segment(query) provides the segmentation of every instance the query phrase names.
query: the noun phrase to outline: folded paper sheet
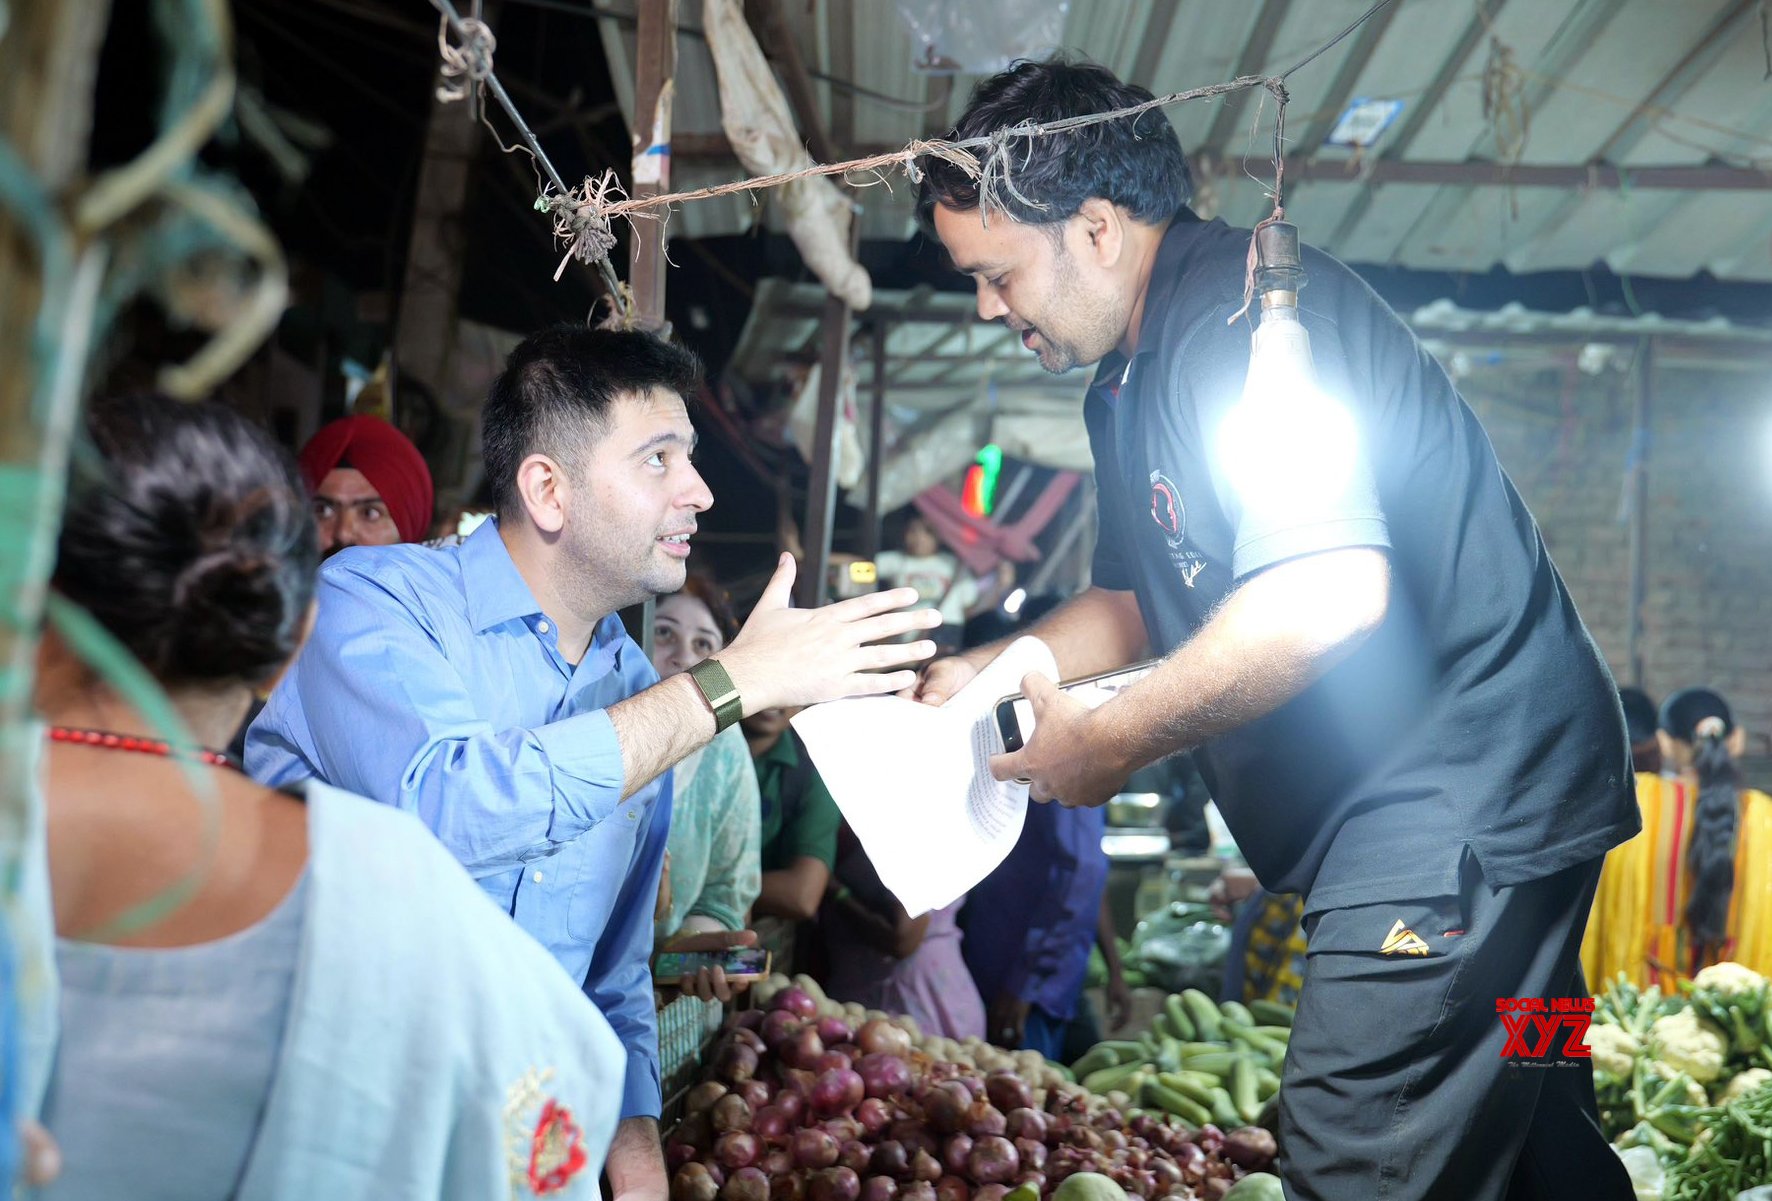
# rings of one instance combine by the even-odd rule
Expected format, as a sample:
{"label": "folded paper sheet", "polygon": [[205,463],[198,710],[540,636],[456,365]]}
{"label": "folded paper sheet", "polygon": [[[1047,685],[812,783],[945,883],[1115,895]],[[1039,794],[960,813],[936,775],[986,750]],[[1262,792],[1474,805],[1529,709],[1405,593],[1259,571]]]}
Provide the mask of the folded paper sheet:
{"label": "folded paper sheet", "polygon": [[792,720],[828,790],[869,855],[879,875],[913,917],[951,904],[995,869],[1013,848],[1023,828],[1028,800],[1027,786],[992,779],[987,760],[1004,750],[993,714],[997,700],[1021,691],[1021,680],[1032,671],[1057,680],[1057,666],[1049,648],[1037,638],[1021,637],[940,708],[892,697],[857,698],[813,706]]}

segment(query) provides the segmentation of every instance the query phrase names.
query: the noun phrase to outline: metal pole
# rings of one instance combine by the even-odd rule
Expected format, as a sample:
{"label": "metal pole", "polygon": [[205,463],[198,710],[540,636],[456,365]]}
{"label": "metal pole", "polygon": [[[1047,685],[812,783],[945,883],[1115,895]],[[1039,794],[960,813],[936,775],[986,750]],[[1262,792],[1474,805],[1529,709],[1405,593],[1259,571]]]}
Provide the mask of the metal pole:
{"label": "metal pole", "polygon": [[868,559],[874,558],[880,550],[881,524],[880,502],[884,452],[887,348],[888,326],[884,320],[876,320],[872,327],[873,382],[867,472],[867,500],[861,532],[861,554]]}
{"label": "metal pole", "polygon": [[1627,654],[1631,684],[1642,688],[1644,679],[1643,612],[1646,592],[1648,491],[1652,409],[1652,377],[1654,365],[1654,340],[1646,337],[1640,342],[1631,450],[1631,499],[1630,516],[1628,638]]}
{"label": "metal pole", "polygon": [[836,453],[838,408],[843,371],[849,352],[851,313],[846,303],[834,295],[828,295],[824,307],[819,401],[810,484],[807,502],[805,561],[797,583],[797,598],[802,608],[823,605],[828,595],[826,575],[832,543],[836,490]]}

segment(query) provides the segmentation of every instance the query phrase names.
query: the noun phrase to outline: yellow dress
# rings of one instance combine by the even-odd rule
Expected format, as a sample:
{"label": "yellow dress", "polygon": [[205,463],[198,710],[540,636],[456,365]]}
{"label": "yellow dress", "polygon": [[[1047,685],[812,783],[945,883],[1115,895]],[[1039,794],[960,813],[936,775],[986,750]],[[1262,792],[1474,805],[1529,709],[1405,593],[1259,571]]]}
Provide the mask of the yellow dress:
{"label": "yellow dress", "polygon": [[1612,850],[1606,858],[1580,954],[1588,988],[1599,989],[1621,972],[1639,988],[1657,982],[1666,992],[1710,962],[1727,958],[1764,974],[1772,973],[1772,796],[1755,790],[1743,790],[1737,833],[1736,871],[1726,942],[1703,962],[1695,962],[1683,921],[1691,885],[1686,856],[1697,797],[1696,788],[1681,780],[1638,773],[1637,792],[1643,827],[1636,837]]}

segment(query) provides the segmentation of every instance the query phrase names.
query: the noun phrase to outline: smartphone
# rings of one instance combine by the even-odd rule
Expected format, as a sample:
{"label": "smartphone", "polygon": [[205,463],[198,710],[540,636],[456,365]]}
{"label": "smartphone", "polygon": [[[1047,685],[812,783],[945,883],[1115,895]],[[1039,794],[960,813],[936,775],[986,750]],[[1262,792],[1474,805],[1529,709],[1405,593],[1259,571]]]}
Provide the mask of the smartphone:
{"label": "smartphone", "polygon": [[714,952],[667,952],[659,955],[653,969],[654,979],[672,984],[686,976],[697,974],[702,968],[721,967],[728,980],[737,982],[752,981],[769,976],[771,968],[771,954],[768,949],[759,947],[736,947]]}
{"label": "smartphone", "polygon": [[[1149,674],[1158,664],[1159,660],[1150,660],[1115,671],[1062,683],[1060,689],[1089,708],[1096,708]],[[1032,735],[1035,723],[1031,702],[1018,693],[1000,699],[995,708],[995,717],[1006,753],[1020,750]]]}

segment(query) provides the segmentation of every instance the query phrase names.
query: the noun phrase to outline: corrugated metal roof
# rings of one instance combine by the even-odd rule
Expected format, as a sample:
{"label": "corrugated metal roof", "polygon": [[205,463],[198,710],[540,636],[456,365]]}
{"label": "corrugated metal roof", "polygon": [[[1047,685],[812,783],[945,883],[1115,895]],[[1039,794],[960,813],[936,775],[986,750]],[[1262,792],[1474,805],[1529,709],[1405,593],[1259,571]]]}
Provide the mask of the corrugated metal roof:
{"label": "corrugated metal roof", "polygon": [[[1308,240],[1349,261],[1452,270],[1581,268],[1601,259],[1618,272],[1686,278],[1704,269],[1728,279],[1772,280],[1772,195],[1757,190],[1632,190],[1631,168],[1725,165],[1758,170],[1772,159],[1772,93],[1756,0],[1397,0],[1364,28],[1292,78],[1288,125],[1295,153],[1323,164],[1349,159],[1349,152],[1321,144],[1338,113],[1355,97],[1401,99],[1404,110],[1343,179],[1321,170],[1288,186],[1288,211]],[[1065,45],[1160,93],[1287,67],[1359,16],[1370,0],[1070,0]],[[915,72],[913,35],[888,0],[781,0],[809,68],[916,105],[939,102],[927,115],[817,83],[826,126],[851,147],[893,146],[950,127],[977,77],[947,79]],[[1263,194],[1273,106],[1262,93],[1169,109],[1185,147],[1227,166],[1202,181],[1200,205],[1236,223],[1249,224],[1268,211]],[[1527,118],[1527,134],[1514,160],[1532,166],[1607,164],[1624,169],[1621,186],[1588,188],[1373,181],[1357,173],[1378,163],[1491,164],[1502,158],[1495,120],[1485,113],[1483,75],[1497,47],[1507,52],[1504,93]],[[673,135],[688,139],[720,133],[717,93],[696,0],[683,0]],[[899,239],[909,235],[912,189],[902,177],[864,193],[864,237]],[[675,235],[736,233],[758,220],[760,208],[740,198],[691,204],[671,220]],[[631,23],[606,19],[602,24],[618,95],[631,118],[633,33]],[[740,177],[737,164],[678,155],[672,185],[684,189]],[[635,0],[601,0],[602,11],[631,17]]]}

